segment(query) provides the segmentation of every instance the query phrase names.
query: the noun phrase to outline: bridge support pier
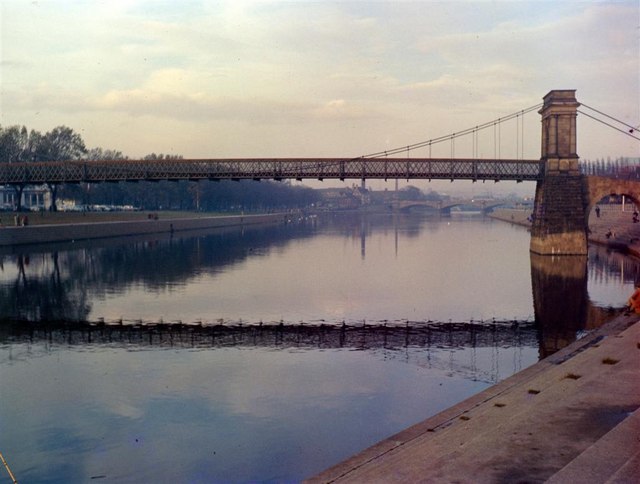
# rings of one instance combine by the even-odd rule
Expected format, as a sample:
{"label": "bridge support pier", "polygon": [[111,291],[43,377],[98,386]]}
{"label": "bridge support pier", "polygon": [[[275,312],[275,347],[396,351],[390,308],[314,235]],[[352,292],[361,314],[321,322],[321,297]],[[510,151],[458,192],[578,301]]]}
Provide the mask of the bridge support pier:
{"label": "bridge support pier", "polygon": [[580,173],[578,163],[579,159],[576,153],[576,122],[578,103],[575,97],[575,90],[556,90],[548,93],[544,98],[544,104],[540,112],[542,116],[542,160],[545,166],[545,178],[537,182],[530,247],[531,252],[543,255],[587,255],[587,243],[586,210],[588,206],[584,178]]}

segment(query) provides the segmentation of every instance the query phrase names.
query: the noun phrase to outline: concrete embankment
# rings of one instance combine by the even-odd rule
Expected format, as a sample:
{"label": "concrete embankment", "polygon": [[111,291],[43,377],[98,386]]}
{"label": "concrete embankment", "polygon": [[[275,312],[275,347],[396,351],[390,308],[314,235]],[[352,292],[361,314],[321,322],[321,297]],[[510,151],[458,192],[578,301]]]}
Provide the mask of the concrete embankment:
{"label": "concrete embankment", "polygon": [[21,226],[0,227],[0,246],[47,243],[78,240],[169,232],[255,224],[284,222],[289,215],[281,213],[276,214],[242,215],[190,218],[152,218],[141,220],[99,222],[66,224],[62,223]]}
{"label": "concrete embankment", "polygon": [[626,483],[636,482],[640,472],[640,376],[638,369],[640,358],[640,325],[637,315],[622,316],[551,356],[494,386],[402,432],[383,441],[313,478],[308,482],[431,482],[488,483],[507,482],[602,483],[607,482]]}

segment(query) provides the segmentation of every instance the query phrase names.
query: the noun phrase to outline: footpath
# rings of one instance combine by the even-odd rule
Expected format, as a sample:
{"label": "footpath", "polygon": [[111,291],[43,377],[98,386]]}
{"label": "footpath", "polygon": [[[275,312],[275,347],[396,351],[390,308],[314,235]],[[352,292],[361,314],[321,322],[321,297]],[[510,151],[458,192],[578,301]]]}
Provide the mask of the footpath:
{"label": "footpath", "polygon": [[[308,480],[312,483],[320,482],[387,483],[391,482],[466,483],[640,483],[640,315],[626,313],[547,358],[492,387],[432,417],[385,440]],[[623,250],[640,257],[640,223],[632,223],[632,213],[602,210],[599,217],[593,215],[589,221],[591,242]],[[502,210],[494,213],[492,217],[529,227],[528,212]]]}

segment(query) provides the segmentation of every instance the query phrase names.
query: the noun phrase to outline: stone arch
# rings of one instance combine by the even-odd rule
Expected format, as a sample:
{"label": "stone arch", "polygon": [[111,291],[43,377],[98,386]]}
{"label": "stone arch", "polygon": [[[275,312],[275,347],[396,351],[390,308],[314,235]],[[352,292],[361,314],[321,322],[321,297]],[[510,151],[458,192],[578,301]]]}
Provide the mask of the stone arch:
{"label": "stone arch", "polygon": [[587,192],[587,197],[585,211],[585,223],[587,226],[589,216],[596,203],[605,197],[611,195],[624,195],[630,198],[636,206],[640,207],[640,182],[596,176],[586,176]]}

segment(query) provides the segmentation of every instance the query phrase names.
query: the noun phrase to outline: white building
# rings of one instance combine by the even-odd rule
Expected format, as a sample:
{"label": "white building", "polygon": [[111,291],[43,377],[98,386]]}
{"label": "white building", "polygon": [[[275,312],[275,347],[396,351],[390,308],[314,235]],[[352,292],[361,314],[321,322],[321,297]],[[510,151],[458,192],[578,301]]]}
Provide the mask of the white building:
{"label": "white building", "polygon": [[[51,197],[49,189],[44,185],[35,186],[29,185],[24,188],[21,199],[21,205],[23,209],[32,210],[48,210],[51,205]],[[14,210],[16,205],[15,201],[17,193],[15,189],[8,185],[0,186],[0,210]]]}

